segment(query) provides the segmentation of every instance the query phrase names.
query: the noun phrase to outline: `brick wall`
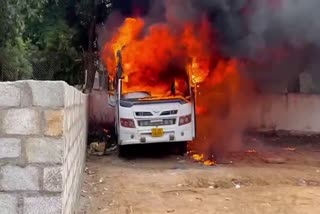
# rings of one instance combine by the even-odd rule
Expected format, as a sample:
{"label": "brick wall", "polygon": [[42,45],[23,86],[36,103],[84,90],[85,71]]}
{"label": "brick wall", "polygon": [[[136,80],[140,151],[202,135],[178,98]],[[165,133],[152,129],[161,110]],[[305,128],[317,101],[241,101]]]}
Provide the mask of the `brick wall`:
{"label": "brick wall", "polygon": [[9,214],[64,213],[68,214],[74,212],[79,195],[82,175],[84,170],[87,129],[87,96],[63,82],[18,81],[14,82],[0,83],[0,214]]}

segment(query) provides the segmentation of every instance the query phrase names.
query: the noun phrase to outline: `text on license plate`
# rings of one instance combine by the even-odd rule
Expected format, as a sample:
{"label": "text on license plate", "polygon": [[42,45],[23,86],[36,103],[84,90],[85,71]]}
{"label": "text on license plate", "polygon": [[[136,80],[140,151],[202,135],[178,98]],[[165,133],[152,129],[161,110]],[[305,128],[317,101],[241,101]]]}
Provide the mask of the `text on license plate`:
{"label": "text on license plate", "polygon": [[163,128],[153,128],[152,131],[152,137],[162,137],[164,134]]}

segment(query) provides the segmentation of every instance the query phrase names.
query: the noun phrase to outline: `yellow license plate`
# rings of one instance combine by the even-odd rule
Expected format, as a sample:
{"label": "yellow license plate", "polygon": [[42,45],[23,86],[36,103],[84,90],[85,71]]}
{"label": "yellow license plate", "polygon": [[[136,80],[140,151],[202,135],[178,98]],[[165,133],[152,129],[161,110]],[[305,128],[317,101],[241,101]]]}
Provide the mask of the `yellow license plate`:
{"label": "yellow license plate", "polygon": [[164,134],[163,128],[153,128],[152,131],[152,137],[162,137]]}

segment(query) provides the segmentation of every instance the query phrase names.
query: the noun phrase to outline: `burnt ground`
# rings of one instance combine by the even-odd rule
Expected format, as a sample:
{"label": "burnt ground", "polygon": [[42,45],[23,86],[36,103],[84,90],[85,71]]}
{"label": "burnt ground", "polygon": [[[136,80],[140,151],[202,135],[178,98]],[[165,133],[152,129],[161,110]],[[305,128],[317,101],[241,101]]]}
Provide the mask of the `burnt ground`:
{"label": "burnt ground", "polygon": [[223,163],[208,167],[195,162],[188,157],[172,155],[167,148],[151,147],[140,147],[134,148],[129,159],[118,158],[116,154],[101,157],[95,156],[88,157],[86,173],[81,195],[81,204],[79,214],[97,214],[101,213],[120,214],[163,214],[167,213],[188,214],[203,214],[234,213],[247,214],[266,213],[301,214],[306,213],[315,214],[320,213],[320,137],[262,136],[254,136],[243,138],[245,143],[242,151],[231,153],[224,157]]}

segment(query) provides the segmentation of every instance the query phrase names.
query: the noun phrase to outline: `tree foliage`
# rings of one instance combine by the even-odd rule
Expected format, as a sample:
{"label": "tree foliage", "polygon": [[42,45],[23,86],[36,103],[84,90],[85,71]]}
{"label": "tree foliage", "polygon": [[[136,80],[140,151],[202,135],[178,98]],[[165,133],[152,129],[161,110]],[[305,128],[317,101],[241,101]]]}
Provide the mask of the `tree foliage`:
{"label": "tree foliage", "polygon": [[[36,20],[30,20],[25,36],[31,40],[32,45],[30,48],[30,60],[34,68],[33,76],[38,79],[61,79],[73,84],[79,83],[79,79],[74,78],[75,76],[79,77],[80,65],[79,57],[80,58],[79,44],[74,39],[78,33],[76,29],[68,25],[66,18],[66,14],[67,10],[66,5],[61,1],[55,2],[49,2],[43,10],[43,18]],[[48,72],[40,72],[44,70]]]}
{"label": "tree foliage", "polygon": [[12,80],[32,78],[41,79],[55,79],[64,80],[72,84],[79,83],[81,75],[81,65],[83,68],[82,56],[84,52],[92,51],[94,47],[95,35],[95,27],[96,23],[104,19],[107,14],[104,5],[109,0],[2,0],[0,8],[0,80]]}
{"label": "tree foliage", "polygon": [[2,73],[5,79],[12,80],[20,78],[30,78],[32,75],[32,65],[28,59],[29,55],[29,40],[23,36],[26,29],[26,21],[34,19],[41,19],[41,14],[42,8],[47,2],[47,0],[4,0],[0,5],[0,67],[2,71],[4,70],[8,71],[6,73]]}

